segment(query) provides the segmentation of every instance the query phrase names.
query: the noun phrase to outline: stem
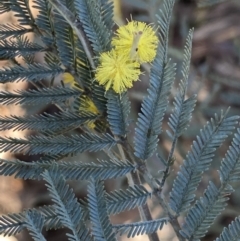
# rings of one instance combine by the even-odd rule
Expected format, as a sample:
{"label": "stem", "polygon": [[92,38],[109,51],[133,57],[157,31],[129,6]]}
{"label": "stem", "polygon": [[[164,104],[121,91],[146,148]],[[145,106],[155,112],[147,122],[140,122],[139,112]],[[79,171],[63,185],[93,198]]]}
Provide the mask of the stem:
{"label": "stem", "polygon": [[[149,205],[145,204],[143,205],[138,207],[139,213],[142,221],[143,220],[149,220],[147,221],[153,220],[153,219],[148,206]],[[129,185],[140,185],[141,183],[139,176],[137,172],[134,173],[130,174],[127,175]],[[127,159],[132,162],[130,163],[135,163],[133,159],[128,157],[131,152],[124,152],[122,145],[118,144],[118,148],[120,153],[123,160],[124,162],[126,159],[125,154],[126,154],[128,158]],[[148,233],[149,240],[152,241],[160,241],[160,240],[156,232],[153,233],[149,234]]]}
{"label": "stem", "polygon": [[174,215],[169,212],[169,208],[165,200],[162,198],[160,193],[157,194],[158,198],[158,199],[163,208],[167,213],[169,217],[169,221],[171,224],[177,236],[180,241],[185,241],[185,240],[181,235],[179,231],[181,230],[181,228],[177,219]]}
{"label": "stem", "polygon": [[149,184],[153,191],[154,196],[156,197],[160,204],[163,208],[165,212],[168,216],[169,217],[169,221],[171,224],[177,236],[180,241],[184,241],[185,240],[181,235],[179,232],[181,228],[178,222],[177,218],[171,209],[168,205],[166,200],[161,192],[161,187],[157,181],[153,177],[149,172],[147,168],[146,163],[144,162],[140,159],[132,155],[131,147],[127,141],[126,140],[123,144],[124,149],[127,159],[131,161],[132,163],[136,163],[140,165],[139,166],[138,170],[142,175],[147,183]]}
{"label": "stem", "polygon": [[79,19],[75,18],[75,17],[70,10],[67,9],[62,3],[57,0],[48,0],[52,5],[65,19],[75,32],[82,44],[83,48],[84,49],[92,69],[94,69],[96,68],[95,64],[93,60],[94,55],[93,52],[91,45],[84,31],[83,25],[82,24]]}
{"label": "stem", "polygon": [[163,176],[160,186],[162,189],[164,185],[169,172],[170,167],[172,163],[171,164],[174,152],[177,142],[177,138],[175,138],[172,144],[171,148],[167,161],[167,166],[163,174]]}
{"label": "stem", "polygon": [[[176,217],[162,195],[161,192],[162,187],[158,184],[148,170],[145,162],[144,162],[140,159],[132,155],[132,152],[131,147],[127,141],[125,141],[123,145],[125,149],[125,153],[127,157],[131,162],[139,164],[140,168],[138,170],[143,176],[146,182],[149,184],[153,191],[153,193],[158,200],[160,204],[163,208],[165,212],[168,216],[169,218],[169,222],[171,223],[174,230],[177,236],[180,241],[184,241],[184,239],[179,232],[181,228]],[[172,147],[171,156],[175,147],[175,143]],[[149,215],[151,216],[149,209],[144,211],[148,212],[149,210]]]}
{"label": "stem", "polygon": [[171,209],[168,205],[161,191],[162,190],[161,187],[152,176],[149,172],[144,162],[144,165],[141,166],[139,170],[148,184],[149,184],[153,191],[154,196],[156,197],[160,204],[163,208],[165,212],[169,218],[169,222],[170,222],[177,236],[180,241],[184,241],[185,240],[181,235],[179,231],[181,230],[181,228],[178,222],[177,218]]}

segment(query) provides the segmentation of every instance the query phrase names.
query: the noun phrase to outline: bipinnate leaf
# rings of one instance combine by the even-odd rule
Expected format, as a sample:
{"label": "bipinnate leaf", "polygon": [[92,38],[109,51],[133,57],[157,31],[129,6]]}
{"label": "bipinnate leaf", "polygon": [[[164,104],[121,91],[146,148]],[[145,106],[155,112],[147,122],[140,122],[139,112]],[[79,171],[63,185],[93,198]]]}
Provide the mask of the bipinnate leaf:
{"label": "bipinnate leaf", "polygon": [[166,224],[168,222],[168,218],[163,218],[159,219],[148,221],[137,222],[128,224],[124,224],[114,225],[114,228],[117,229],[115,230],[121,234],[119,235],[126,234],[128,238],[132,238],[138,235],[150,234],[162,229],[165,223]]}
{"label": "bipinnate leaf", "polygon": [[228,227],[225,227],[223,231],[220,235],[215,241],[236,241],[240,239],[240,217],[236,217],[234,221],[231,222]]}
{"label": "bipinnate leaf", "polygon": [[55,87],[24,90],[16,90],[13,92],[5,91],[1,91],[0,94],[0,100],[2,105],[7,105],[12,104],[19,105],[17,104],[24,105],[42,105],[52,103],[57,103],[65,101],[68,99],[72,98],[76,98],[81,95],[81,92],[78,90],[60,86],[55,86]]}
{"label": "bipinnate leaf", "polygon": [[42,232],[43,227],[44,223],[44,216],[40,213],[36,211],[30,211],[26,212],[25,220],[26,222],[24,226],[27,228],[31,236],[34,240],[35,241],[46,241],[46,240],[43,235]]}
{"label": "bipinnate leaf", "polygon": [[157,17],[159,18],[160,31],[159,30],[160,43],[158,47],[157,52],[155,59],[152,64],[151,68],[150,77],[150,85],[148,89],[148,95],[144,99],[141,106],[141,111],[138,115],[137,125],[135,131],[134,141],[134,145],[135,155],[143,160],[145,160],[152,156],[157,147],[157,144],[159,140],[158,136],[162,131],[161,126],[165,113],[168,103],[167,99],[173,82],[175,77],[175,65],[171,63],[168,59],[167,50],[168,38],[168,34],[170,23],[172,9],[175,1],[171,0],[165,0],[163,5],[164,11],[161,12],[161,17]]}
{"label": "bipinnate leaf", "polygon": [[219,172],[221,182],[223,183],[228,182],[232,183],[240,180],[240,134],[240,128],[238,128],[235,134],[232,142],[228,150],[224,159],[222,160]]}
{"label": "bipinnate leaf", "polygon": [[107,97],[107,109],[108,119],[110,126],[111,129],[114,135],[120,136],[124,137],[125,136],[127,132],[128,122],[128,116],[130,112],[130,103],[128,97],[127,92],[124,92],[124,93],[120,95],[116,93],[112,90],[109,90],[106,95]]}
{"label": "bipinnate leaf", "polygon": [[186,130],[192,117],[192,113],[194,109],[196,102],[196,95],[191,96],[190,98],[186,98],[187,86],[188,79],[190,67],[192,44],[193,30],[190,30],[188,35],[184,49],[184,57],[182,70],[182,74],[183,78],[180,82],[178,91],[175,98],[174,99],[174,105],[175,107],[173,112],[170,116],[169,121],[168,123],[173,133],[172,135],[168,130],[168,134],[171,138],[173,142],[174,143]]}
{"label": "bipinnate leaf", "polygon": [[174,182],[172,190],[170,194],[170,207],[178,214],[185,211],[189,209],[190,203],[195,199],[195,192],[202,177],[202,173],[208,169],[214,156],[215,151],[232,132],[236,125],[239,118],[238,116],[227,117],[222,113],[220,117],[215,114],[215,118],[208,122],[200,132],[200,136],[197,136],[197,140],[193,142],[192,148],[186,157],[182,165]]}
{"label": "bipinnate leaf", "polygon": [[97,151],[114,146],[116,142],[113,137],[107,134],[103,135],[92,134],[87,134],[66,136],[62,135],[50,137],[43,135],[33,136],[29,136],[28,139],[19,139],[10,137],[6,138],[0,137],[0,150],[4,152],[8,151],[17,153],[22,152],[28,153],[32,155],[37,154],[46,154],[57,155],[61,154],[62,155],[72,153],[80,153],[86,151]]}
{"label": "bipinnate leaf", "polygon": [[[128,173],[136,171],[136,166],[128,162],[127,163],[120,160],[109,160],[107,161],[99,160],[96,162],[79,162],[51,161],[44,161],[44,158],[40,161],[33,162],[25,162],[17,160],[7,161],[9,160],[0,159],[0,175],[9,176],[14,175],[15,178],[38,180],[42,179],[41,173],[46,169],[48,170],[52,167],[57,166],[57,170],[65,179],[70,180],[88,180],[92,178],[104,180],[112,178],[116,178],[124,176]],[[117,207],[121,210],[119,206]]]}
{"label": "bipinnate leaf", "polygon": [[[152,194],[152,193],[146,190],[143,185],[137,186],[139,185],[134,185],[125,190],[117,190],[106,194],[108,210],[109,213],[113,213],[116,214],[122,212],[122,210],[130,210],[138,206],[144,205],[147,201],[148,198],[151,198]],[[118,205],[115,205],[117,201]]]}
{"label": "bipinnate leaf", "polygon": [[93,233],[94,240],[99,241],[104,241],[102,240],[111,241],[116,240],[115,234],[114,234],[111,222],[110,221],[107,210],[107,203],[106,205],[104,186],[102,181],[96,181],[93,179],[89,182],[88,189],[88,199],[87,197],[88,203],[90,220],[92,225],[91,230],[92,235]]}
{"label": "bipinnate leaf", "polygon": [[235,190],[229,185],[224,185],[219,188],[216,187],[214,183],[210,182],[203,196],[195,204],[189,211],[187,215],[186,220],[180,232],[182,236],[186,239],[191,240],[200,240],[200,238],[204,237],[210,226],[216,218],[225,208],[229,199],[229,195]]}
{"label": "bipinnate leaf", "polygon": [[49,170],[44,171],[42,175],[44,180],[46,181],[46,185],[47,187],[53,202],[54,202],[54,208],[57,215],[63,225],[71,230],[71,233],[66,233],[70,241],[92,240],[88,230],[84,223],[82,219],[83,215],[83,211],[80,204],[78,202],[76,197],[71,188],[67,185],[65,180],[57,173],[56,167]]}

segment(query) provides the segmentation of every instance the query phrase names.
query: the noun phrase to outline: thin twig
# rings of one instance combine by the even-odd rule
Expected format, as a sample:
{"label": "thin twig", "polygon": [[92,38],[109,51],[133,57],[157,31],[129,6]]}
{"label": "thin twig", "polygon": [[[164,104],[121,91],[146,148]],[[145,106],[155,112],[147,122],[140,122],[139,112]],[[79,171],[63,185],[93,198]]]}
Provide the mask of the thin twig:
{"label": "thin twig", "polygon": [[[141,173],[148,184],[149,184],[153,191],[153,193],[158,200],[160,204],[169,218],[169,222],[170,222],[177,236],[180,241],[184,241],[184,238],[180,235],[179,230],[180,232],[181,228],[178,222],[177,218],[172,211],[165,200],[161,192],[161,188],[149,172],[147,168],[145,163],[141,165],[139,169],[140,173]],[[131,158],[130,155],[129,157]],[[138,162],[139,164],[139,159]]]}
{"label": "thin twig", "polygon": [[139,165],[139,169],[138,170],[142,175],[147,183],[149,184],[153,191],[154,196],[156,197],[159,203],[163,208],[165,212],[168,216],[170,220],[169,221],[171,224],[177,236],[180,241],[184,241],[184,239],[181,235],[179,231],[181,230],[181,228],[178,222],[177,218],[174,213],[168,205],[167,202],[161,192],[161,187],[160,187],[158,182],[153,177],[148,170],[145,162],[144,162],[140,159],[132,155],[132,151],[128,142],[126,140],[123,145],[125,153],[126,156],[128,160]]}
{"label": "thin twig", "polygon": [[180,241],[184,241],[185,240],[181,235],[179,231],[181,230],[181,228],[178,222],[177,218],[174,213],[169,206],[163,195],[161,191],[161,187],[159,185],[152,176],[149,172],[146,166],[146,164],[145,164],[140,167],[139,171],[143,176],[147,183],[149,184],[153,191],[154,196],[156,197],[159,203],[162,207],[169,218],[169,222],[170,222],[177,236]]}
{"label": "thin twig", "polygon": [[171,148],[167,161],[167,166],[164,172],[163,171],[163,176],[160,186],[161,186],[161,190],[162,189],[169,174],[169,171],[172,164],[173,164],[172,161],[173,156],[175,148],[176,148],[177,142],[177,136],[175,136],[174,141],[173,140]]}
{"label": "thin twig", "polygon": [[72,28],[75,32],[82,44],[84,50],[86,54],[92,69],[95,69],[96,67],[94,61],[93,62],[94,54],[91,45],[84,31],[82,24],[71,12],[71,11],[66,8],[62,3],[57,0],[48,0],[52,5],[64,18]]}
{"label": "thin twig", "polygon": [[[143,205],[138,207],[139,213],[142,220],[144,221],[149,220],[147,221],[153,220],[153,219],[148,206],[149,205],[145,204]],[[141,183],[139,176],[137,172],[127,175],[129,184],[131,184],[140,185]],[[133,164],[134,163],[132,158],[130,157],[129,159],[129,152],[124,151],[122,147],[122,145],[118,144],[118,148],[120,153],[123,160],[123,161],[128,160]],[[156,232],[149,234],[148,235],[150,241],[160,241],[160,240]],[[126,159],[125,155],[126,153],[127,157]]]}

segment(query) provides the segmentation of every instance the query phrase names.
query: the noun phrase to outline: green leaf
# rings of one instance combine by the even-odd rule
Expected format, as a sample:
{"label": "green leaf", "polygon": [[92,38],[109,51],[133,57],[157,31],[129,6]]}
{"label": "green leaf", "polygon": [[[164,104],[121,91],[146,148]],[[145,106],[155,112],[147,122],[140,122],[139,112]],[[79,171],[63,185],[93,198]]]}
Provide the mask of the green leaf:
{"label": "green leaf", "polygon": [[91,238],[85,225],[82,219],[83,213],[82,209],[75,196],[72,189],[71,190],[63,178],[56,172],[56,168],[52,168],[50,171],[46,170],[42,173],[43,178],[47,183],[46,185],[47,187],[53,202],[54,202],[54,208],[57,215],[63,225],[71,230],[72,233],[67,233],[67,235],[71,241],[75,240],[77,241],[81,241],[81,237],[88,237],[87,241],[92,239]]}
{"label": "green leaf", "polygon": [[60,130],[65,127],[67,126],[69,127],[76,128],[83,124],[92,121],[94,121],[97,117],[98,116],[90,113],[81,113],[81,117],[79,114],[68,112],[62,112],[60,113],[51,114],[45,113],[38,115],[21,117],[12,115],[9,117],[1,117],[0,115],[0,131],[5,130],[11,129],[16,130],[22,130],[29,129],[41,131],[55,131]]}
{"label": "green leaf", "polygon": [[9,67],[3,67],[0,71],[0,83],[17,82],[26,80],[27,81],[39,81],[48,77],[54,77],[64,72],[64,70],[58,65],[48,65],[36,63],[32,64],[25,65],[27,66],[25,67],[19,66]]}
{"label": "green leaf", "polygon": [[238,217],[233,221],[232,221],[230,225],[226,228],[225,226],[223,232],[221,233],[219,238],[216,239],[216,241],[236,241],[240,239],[240,217]]}
{"label": "green leaf", "polygon": [[233,192],[233,188],[230,185],[222,186],[218,189],[212,182],[209,182],[208,188],[206,190],[203,196],[195,204],[189,211],[187,215],[186,220],[180,232],[182,236],[186,239],[191,240],[200,240],[201,237],[204,237],[210,226],[214,221],[219,214],[225,209],[226,203],[229,199],[228,196]]}
{"label": "green leaf", "polygon": [[107,105],[107,112],[108,116],[107,116],[110,127],[114,135],[122,136],[123,138],[126,134],[128,125],[128,116],[130,112],[130,103],[127,94],[127,92],[124,92],[121,96],[113,91],[111,90],[107,92],[106,96],[108,100]]}
{"label": "green leaf", "polygon": [[162,219],[158,219],[149,221],[136,222],[128,224],[122,224],[114,225],[114,228],[117,230],[115,231],[121,234],[119,235],[127,234],[128,239],[129,238],[132,238],[136,236],[137,235],[151,234],[157,231],[162,229],[165,224],[167,224],[168,220],[168,218],[160,218]]}
{"label": "green leaf", "polygon": [[160,34],[160,42],[155,59],[152,64],[150,75],[150,86],[148,89],[148,93],[147,97],[143,101],[141,107],[141,111],[138,115],[137,126],[135,130],[134,145],[135,155],[140,158],[144,160],[152,156],[156,149],[159,140],[158,135],[162,132],[161,127],[168,103],[167,99],[170,91],[170,89],[175,77],[175,65],[170,63],[167,57],[168,41],[168,34],[173,6],[175,1],[171,0],[165,0],[163,6],[164,9],[161,13],[162,17],[159,17]]}
{"label": "green leaf", "polygon": [[91,152],[102,150],[106,148],[110,148],[116,144],[116,142],[111,136],[107,134],[100,136],[93,134],[86,134],[78,135],[74,135],[68,136],[61,135],[54,137],[50,137],[42,135],[36,136],[29,136],[28,139],[19,139],[10,137],[6,138],[0,137],[0,150],[4,152],[8,151],[17,153],[20,152],[28,153],[32,155],[39,154],[50,154],[54,155],[63,154],[61,155],[68,154],[80,153],[86,151],[93,151]]}
{"label": "green leaf", "polygon": [[214,156],[215,151],[232,132],[235,128],[235,126],[239,117],[235,116],[227,118],[221,113],[220,119],[215,113],[215,119],[211,119],[204,127],[200,132],[200,135],[196,137],[196,141],[193,142],[192,148],[186,157],[181,167],[175,180],[174,181],[172,190],[170,194],[170,207],[178,214],[185,211],[189,208],[191,202],[194,200],[195,196],[194,192],[195,192],[202,177],[203,172],[207,170],[211,163]]}
{"label": "green leaf", "polygon": [[103,182],[96,181],[95,182],[93,178],[88,186],[88,203],[90,220],[92,225],[92,233],[95,240],[102,240],[111,241],[116,240],[116,237],[113,231],[111,222],[108,215],[106,202],[104,198],[105,194],[105,192],[103,188],[104,186]]}
{"label": "green leaf", "polygon": [[[105,179],[116,178],[126,175],[127,173],[135,171],[136,167],[130,163],[126,163],[122,161],[115,160],[101,161],[99,159],[97,163],[89,162],[91,163],[71,162],[72,163],[61,161],[44,161],[44,157],[43,160],[32,163],[20,161],[19,160],[9,161],[0,158],[0,174],[5,176],[9,176],[13,175],[17,178],[26,179],[41,180],[41,174],[45,169],[49,169],[53,166],[58,166],[59,175],[61,174],[65,179],[72,180],[87,180],[92,177],[96,179],[107,180]],[[134,201],[131,205],[135,205]],[[132,192],[131,192],[129,191],[129,196]],[[114,209],[116,207],[112,204]],[[117,207],[121,210],[120,206]]]}
{"label": "green leaf", "polygon": [[61,86],[56,86],[54,87],[37,89],[21,90],[15,90],[14,92],[2,91],[0,93],[0,100],[2,105],[7,105],[12,104],[19,105],[17,104],[24,105],[45,105],[51,103],[57,103],[62,102],[70,98],[77,98],[81,93],[79,90],[65,87]]}
{"label": "green leaf", "polygon": [[25,221],[26,219],[26,224],[24,225],[29,231],[32,238],[36,241],[46,241],[46,240],[43,235],[42,232],[43,227],[44,223],[44,217],[41,213],[34,211],[28,211],[27,213],[26,211]]}

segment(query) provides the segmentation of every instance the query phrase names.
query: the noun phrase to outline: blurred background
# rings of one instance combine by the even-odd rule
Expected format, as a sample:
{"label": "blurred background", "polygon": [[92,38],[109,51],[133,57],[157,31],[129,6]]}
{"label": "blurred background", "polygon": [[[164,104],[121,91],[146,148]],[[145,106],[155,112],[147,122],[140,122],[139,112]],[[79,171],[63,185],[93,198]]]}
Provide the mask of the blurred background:
{"label": "blurred background", "polygon": [[[206,1],[178,0],[175,4],[170,31],[169,48],[169,56],[177,66],[177,74],[175,84],[172,89],[169,101],[169,107],[163,123],[163,132],[161,136],[158,151],[166,157],[171,147],[171,143],[166,134],[168,117],[171,113],[173,98],[176,93],[181,74],[181,66],[183,58],[183,48],[189,29],[194,27],[194,32],[191,67],[188,88],[188,97],[197,93],[197,103],[190,126],[184,135],[180,138],[175,155],[175,163],[164,189],[164,193],[167,197],[171,189],[173,180],[186,154],[190,150],[192,142],[203,126],[216,113],[220,115],[222,109],[224,113],[230,105],[231,108],[227,116],[240,115],[240,1],[227,1],[217,4],[199,7],[198,3],[202,3]],[[27,208],[36,207],[46,204],[50,204],[50,200],[43,182],[17,180],[11,177],[0,177],[0,214],[15,213]],[[115,0],[115,18],[116,26],[125,24],[127,20],[132,19],[149,23],[156,23],[156,18],[163,1],[159,0]],[[234,186],[236,191],[232,194],[228,205],[223,213],[215,222],[203,240],[214,240],[222,230],[226,226],[240,213],[240,190],[239,186]],[[141,76],[141,81],[135,83],[133,88],[128,92],[132,102],[131,119],[136,120],[143,99],[147,92],[150,65],[145,65],[141,68],[145,74]],[[232,137],[227,140],[217,153],[210,169],[204,175],[197,192],[197,197],[201,196],[210,179],[218,185],[219,179],[217,171],[230,143]],[[0,106],[2,116],[11,114],[20,115],[44,112],[54,112],[54,106],[42,107],[38,110],[29,108],[10,105],[12,106]],[[139,217],[137,210],[132,210],[112,217],[112,223],[118,223],[138,221]],[[148,163],[149,168],[154,176],[160,178],[159,170],[163,170],[163,165],[155,155]],[[158,234],[162,240],[177,240],[170,226],[166,225]],[[47,240],[66,240],[63,229],[59,231],[50,231],[45,233]],[[106,188],[109,192],[115,188],[126,188],[126,179],[106,182]],[[29,87],[26,83],[19,83],[0,85],[0,91],[22,89]],[[71,182],[70,184],[74,189],[78,197],[83,197],[87,194],[83,183]],[[0,236],[0,241],[7,240],[15,241],[31,240],[26,231],[14,237],[6,237]],[[154,199],[149,201],[153,217],[158,218],[164,215]],[[34,161],[35,157],[31,157],[21,155],[13,156],[8,153],[0,154],[0,158],[11,159],[17,158],[27,161]],[[1,23],[15,22],[13,14],[2,14],[0,18]],[[27,132],[5,131],[0,134],[6,136],[23,137]],[[79,158],[86,160],[93,161],[96,155],[84,155],[75,157],[74,161]],[[40,54],[34,57],[39,62],[43,61],[43,56]],[[131,240],[147,240],[147,237],[140,236]],[[0,61],[1,66],[9,65],[8,61]],[[130,131],[134,132],[134,121],[130,126]],[[179,223],[183,223],[184,219],[179,219]],[[123,235],[120,240],[127,240]],[[29,35],[35,42],[33,35]],[[32,13],[37,14],[34,9]]]}

